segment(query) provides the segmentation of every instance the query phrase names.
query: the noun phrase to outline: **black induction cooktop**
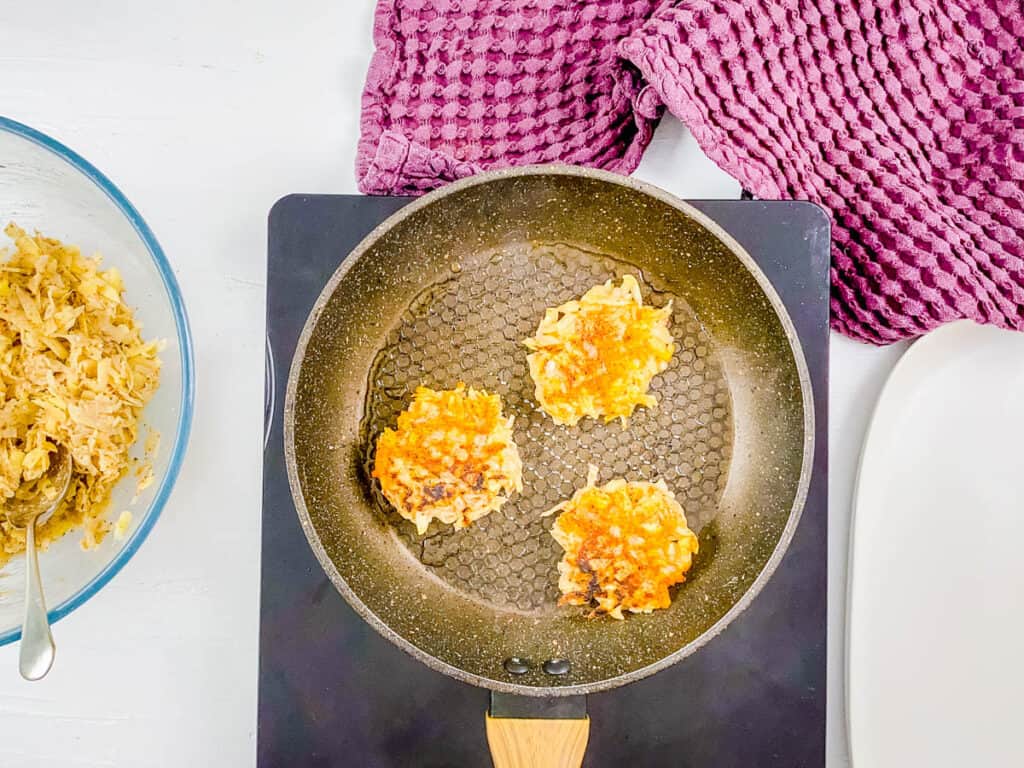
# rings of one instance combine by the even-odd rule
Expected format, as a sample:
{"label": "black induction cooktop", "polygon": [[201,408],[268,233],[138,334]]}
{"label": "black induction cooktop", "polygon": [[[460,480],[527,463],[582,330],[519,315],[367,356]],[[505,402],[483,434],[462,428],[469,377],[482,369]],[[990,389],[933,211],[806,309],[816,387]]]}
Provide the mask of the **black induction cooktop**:
{"label": "black induction cooktop", "polygon": [[[298,522],[286,477],[282,427],[283,395],[294,348],[308,313],[331,274],[366,233],[411,199],[342,195],[291,195],[276,203],[269,216],[267,348],[258,725],[259,768],[333,766],[434,768],[491,765],[483,727],[489,693],[445,677],[407,656],[364,623],[335,590],[310,549]],[[745,247],[771,281],[785,303],[802,342],[813,384],[816,423],[815,462],[807,503],[793,541],[778,570],[749,608],[698,653],[645,680],[587,698],[591,725],[586,767],[759,768],[822,767],[825,761],[827,527],[827,401],[829,221],[821,210],[805,202],[691,201]]]}

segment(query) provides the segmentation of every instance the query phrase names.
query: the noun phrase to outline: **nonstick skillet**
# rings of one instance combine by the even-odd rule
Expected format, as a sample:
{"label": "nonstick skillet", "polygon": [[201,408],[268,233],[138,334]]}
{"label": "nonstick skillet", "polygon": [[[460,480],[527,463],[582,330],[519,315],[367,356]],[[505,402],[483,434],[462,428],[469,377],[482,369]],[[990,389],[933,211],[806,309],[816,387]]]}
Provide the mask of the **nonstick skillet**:
{"label": "nonstick skillet", "polygon": [[[491,172],[448,185],[403,208],[371,233],[342,263],[319,297],[302,332],[291,368],[285,407],[285,448],[289,478],[301,523],[317,558],[340,593],[381,634],[432,668],[494,692],[486,727],[497,766],[576,766],[581,761],[588,727],[582,694],[613,688],[647,676],[699,650],[752,602],[781,559],[797,525],[807,488],[813,451],[812,395],[803,353],[781,300],[747,253],[712,221],[688,205],[652,186],[604,172],[557,165]],[[493,514],[458,532],[436,523],[422,537],[390,508],[369,476],[376,436],[407,406],[416,385],[450,388],[460,381],[501,394],[507,413],[516,415],[515,433],[524,465],[524,491]],[[669,609],[646,615],[589,619],[581,608],[557,607],[557,562],[562,553],[548,532],[553,519],[542,514],[584,484],[590,463],[600,468],[600,483],[615,477],[667,481],[700,537],[700,554]],[[646,303],[674,302],[671,329],[678,347],[670,365],[651,385],[659,405],[636,412],[627,429],[586,419],[575,427],[556,426],[536,405],[522,340],[533,333],[545,308],[560,305],[596,284],[629,273],[639,278]]]}

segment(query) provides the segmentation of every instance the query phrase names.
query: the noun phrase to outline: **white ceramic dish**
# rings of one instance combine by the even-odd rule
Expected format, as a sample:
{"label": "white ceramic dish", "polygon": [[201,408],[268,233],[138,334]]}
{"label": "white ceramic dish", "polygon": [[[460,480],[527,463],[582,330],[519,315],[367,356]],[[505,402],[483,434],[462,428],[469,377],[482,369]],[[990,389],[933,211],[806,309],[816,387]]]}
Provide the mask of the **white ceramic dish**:
{"label": "white ceramic dish", "polygon": [[[144,337],[166,339],[160,387],[143,413],[143,423],[161,434],[160,449],[153,463],[155,481],[133,505],[135,479],[127,476],[113,491],[110,513],[113,518],[127,508],[134,516],[123,540],[108,535],[99,547],[85,552],[80,548],[81,534],[73,531],[40,553],[40,566],[51,623],[73,611],[103,587],[134,554],[156,522],[176,480],[184,456],[192,418],[193,384],[192,348],[184,306],[174,275],[152,231],[128,200],[100,171],[67,147],[25,125],[0,117],[0,230],[12,219],[29,231],[34,229],[80,247],[86,254],[100,252],[106,265],[120,268],[126,287],[126,298],[143,325]],[[0,570],[0,645],[19,639],[23,613],[24,559],[18,556]],[[0,232],[0,241],[7,247],[11,242]]]}
{"label": "white ceramic dish", "polygon": [[851,755],[855,768],[1024,766],[1024,739],[1020,738],[1024,665],[1024,364],[1024,335],[962,321],[940,329],[914,344],[896,366],[879,401],[866,440],[855,494],[851,540],[847,628],[847,708]]}

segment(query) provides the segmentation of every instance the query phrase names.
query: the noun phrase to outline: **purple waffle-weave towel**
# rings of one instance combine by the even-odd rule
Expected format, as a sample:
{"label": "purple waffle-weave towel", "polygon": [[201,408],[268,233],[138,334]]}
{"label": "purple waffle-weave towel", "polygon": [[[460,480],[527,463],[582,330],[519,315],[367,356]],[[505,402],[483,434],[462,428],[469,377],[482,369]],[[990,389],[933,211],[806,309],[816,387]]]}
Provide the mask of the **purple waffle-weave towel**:
{"label": "purple waffle-weave towel", "polygon": [[707,155],[759,197],[813,200],[833,215],[832,324],[843,333],[878,344],[911,337],[961,316],[1024,330],[1024,8],[1021,0],[576,0],[379,0],[374,33],[377,47],[365,89],[357,172],[361,189],[371,193],[418,193],[485,168],[558,160],[630,173],[638,163],[663,104],[686,123]]}

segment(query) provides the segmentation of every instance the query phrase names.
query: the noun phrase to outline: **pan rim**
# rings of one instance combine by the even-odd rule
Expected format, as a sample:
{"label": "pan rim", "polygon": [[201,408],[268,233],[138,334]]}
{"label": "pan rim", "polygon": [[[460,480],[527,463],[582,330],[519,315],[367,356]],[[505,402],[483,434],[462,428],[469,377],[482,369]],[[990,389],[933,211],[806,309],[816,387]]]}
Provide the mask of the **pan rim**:
{"label": "pan rim", "polygon": [[[381,222],[345,256],[322,290],[307,317],[290,364],[284,406],[284,454],[290,490],[299,521],[311,549],[336,589],[359,616],[384,638],[430,668],[465,683],[498,692],[537,697],[554,697],[583,695],[613,689],[648,677],[696,653],[734,621],[756,598],[773,575],[789,547],[803,513],[812,474],[816,444],[813,388],[802,345],[789,313],[774,287],[748,252],[716,222],[680,198],[647,182],[598,169],[560,164],[541,164],[489,171],[451,182],[410,202]],[[780,321],[794,360],[800,385],[804,418],[804,439],[800,476],[785,527],[768,560],[742,596],[713,625],[681,648],[644,667],[593,682],[562,686],[530,686],[497,680],[462,670],[428,653],[395,631],[365,604],[344,579],[328,555],[313,524],[306,504],[295,454],[295,408],[299,378],[306,351],[323,309],[346,274],[385,233],[437,200],[472,187],[514,176],[565,176],[600,180],[643,193],[680,211],[718,238],[752,275]]]}

